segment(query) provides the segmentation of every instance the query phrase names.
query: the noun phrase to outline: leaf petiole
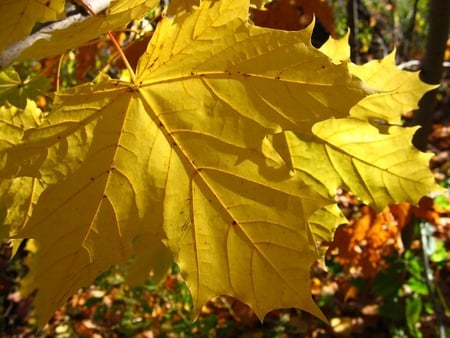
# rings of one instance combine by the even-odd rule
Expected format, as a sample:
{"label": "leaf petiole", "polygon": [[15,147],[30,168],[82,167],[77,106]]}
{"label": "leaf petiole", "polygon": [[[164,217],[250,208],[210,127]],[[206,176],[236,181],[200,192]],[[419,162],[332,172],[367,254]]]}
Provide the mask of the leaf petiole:
{"label": "leaf petiole", "polygon": [[[134,71],[124,53],[120,45],[117,41],[112,32],[108,31],[107,34],[109,38],[113,44],[116,50],[119,54],[125,66],[129,72],[131,81],[135,84],[136,82],[136,76]],[[87,12],[93,16],[96,16],[97,12],[93,10],[89,4],[82,0],[78,0],[79,4],[85,8]]]}

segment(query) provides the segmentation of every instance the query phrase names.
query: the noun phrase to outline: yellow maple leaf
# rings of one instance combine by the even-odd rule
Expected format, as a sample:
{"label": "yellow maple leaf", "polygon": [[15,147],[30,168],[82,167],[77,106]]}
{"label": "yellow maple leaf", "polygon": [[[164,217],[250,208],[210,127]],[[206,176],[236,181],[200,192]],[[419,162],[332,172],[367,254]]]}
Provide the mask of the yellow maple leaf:
{"label": "yellow maple leaf", "polygon": [[[165,244],[177,262],[192,293],[196,313],[210,297],[222,294],[233,296],[250,305],[260,319],[274,308],[297,307],[326,320],[310,296],[310,266],[324,251],[315,244],[329,240],[342,217],[328,191],[343,183],[358,187],[380,178],[379,170],[391,180],[376,184],[377,192],[361,190],[361,194],[375,200],[374,204],[404,197],[415,181],[419,185],[414,196],[435,186],[405,165],[405,178],[397,173],[403,166],[393,154],[404,149],[400,147],[378,157],[376,153],[394,141],[409,142],[412,132],[392,129],[392,135],[379,135],[363,120],[343,119],[358,102],[369,94],[366,85],[349,71],[346,63],[333,63],[329,57],[310,45],[311,28],[298,32],[279,31],[251,26],[248,21],[249,0],[204,1],[190,11],[161,21],[138,65],[135,79],[131,82],[112,80],[101,74],[95,81],[55,95],[55,109],[41,126],[25,131],[21,142],[5,148],[5,158],[0,167],[0,174],[37,177],[50,186],[41,194],[28,222],[17,235],[36,239],[40,246],[29,282],[29,290],[37,288],[36,304],[40,327],[64,301],[80,287],[89,283],[112,264],[125,262],[135,254],[135,269],[142,267],[163,271],[167,264],[145,264],[159,259],[161,253],[169,257]],[[339,169],[352,169],[348,163],[366,167],[349,179]],[[406,147],[408,154],[420,159],[418,173],[424,172],[424,157]],[[408,181],[407,190],[391,187],[400,180]],[[301,148],[302,140],[288,135],[307,138],[312,149]],[[327,154],[342,158],[333,162]],[[154,246],[144,254],[145,245]],[[142,276],[135,270],[133,280]]]}
{"label": "yellow maple leaf", "polygon": [[94,82],[57,95],[55,107],[46,124],[27,133],[23,142],[9,152],[5,172],[21,171],[39,177],[51,185],[42,194],[30,220],[20,235],[38,239],[40,249],[33,284],[39,291],[35,300],[41,325],[66,298],[114,263],[126,261],[131,255],[140,253],[139,240],[158,242],[164,234],[155,227],[163,225],[167,244],[176,258],[191,289],[197,312],[206,300],[218,294],[232,295],[248,303],[261,319],[271,308],[298,307],[325,319],[308,292],[310,264],[319,257],[308,224],[309,217],[319,208],[335,202],[316,194],[286,167],[268,137],[273,132],[291,128],[307,133],[315,121],[331,116],[345,116],[353,105],[366,94],[359,80],[349,74],[345,65],[333,65],[326,56],[310,46],[310,31],[284,32],[251,26],[247,21],[249,3],[235,0],[216,2],[202,1],[201,6],[190,13],[162,20],[138,66],[135,84],[109,80],[102,75]]}

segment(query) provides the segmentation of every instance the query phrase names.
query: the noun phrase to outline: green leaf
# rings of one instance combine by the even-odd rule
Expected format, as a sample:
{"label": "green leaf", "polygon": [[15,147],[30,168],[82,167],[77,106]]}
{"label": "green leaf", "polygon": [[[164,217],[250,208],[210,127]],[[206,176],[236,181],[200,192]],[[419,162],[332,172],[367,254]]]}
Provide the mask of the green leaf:
{"label": "green leaf", "polygon": [[422,337],[422,334],[415,325],[420,321],[420,317],[422,310],[422,301],[421,297],[414,296],[412,297],[406,297],[406,311],[405,315],[408,328],[409,332],[415,337]]}
{"label": "green leaf", "polygon": [[4,105],[7,103],[11,104],[21,109],[25,109],[28,99],[35,100],[38,95],[42,95],[49,91],[51,87],[49,81],[46,77],[40,76],[29,78],[23,81],[17,73],[11,68],[10,68],[0,73],[0,105]]}
{"label": "green leaf", "polygon": [[424,278],[411,277],[410,279],[409,277],[407,284],[411,289],[414,292],[421,295],[428,295],[429,293],[429,291],[426,282],[422,279]]}

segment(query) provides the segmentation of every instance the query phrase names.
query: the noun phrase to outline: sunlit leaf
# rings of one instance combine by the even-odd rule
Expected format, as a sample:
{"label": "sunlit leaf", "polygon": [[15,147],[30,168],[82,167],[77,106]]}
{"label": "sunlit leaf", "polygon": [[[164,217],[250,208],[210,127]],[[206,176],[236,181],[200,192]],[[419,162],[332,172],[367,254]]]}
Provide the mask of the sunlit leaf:
{"label": "sunlit leaf", "polygon": [[366,83],[381,92],[369,96],[360,101],[350,112],[352,116],[369,120],[378,119],[390,123],[402,125],[402,115],[414,109],[418,108],[418,103],[420,99],[425,92],[437,87],[420,81],[418,72],[410,72],[399,69],[396,65],[395,60],[395,51],[381,60],[375,60],[363,65],[358,65],[350,64],[349,68],[352,73],[362,79]]}
{"label": "sunlit leaf", "polygon": [[347,31],[347,34],[343,37],[339,39],[335,39],[330,36],[327,41],[318,49],[331,58],[333,63],[339,64],[343,62],[350,62],[350,47],[348,41],[350,35],[350,31]]}
{"label": "sunlit leaf", "polygon": [[118,81],[101,74],[92,82],[55,95],[54,109],[39,126],[21,131],[13,143],[4,146],[1,173],[4,177],[25,176],[49,185],[40,196],[27,223],[20,230],[16,237],[33,238],[39,246],[27,282],[27,291],[37,289],[35,303],[41,327],[62,303],[81,286],[87,285],[113,264],[135,260],[129,271],[132,283],[147,276],[140,269],[151,269],[160,277],[172,256],[179,265],[192,294],[196,314],[207,300],[218,295],[233,296],[248,304],[261,320],[271,309],[297,307],[326,321],[310,294],[310,265],[321,257],[337,225],[344,220],[333,199],[336,188],[345,184],[365,201],[379,207],[392,201],[413,200],[435,188],[427,163],[429,156],[414,149],[410,143],[414,129],[391,128],[385,135],[366,121],[348,117],[350,110],[374,90],[349,72],[347,62],[338,62],[310,45],[312,27],[300,32],[279,31],[253,26],[248,21],[249,0],[204,1],[183,14],[163,17],[130,81]]}
{"label": "sunlit leaf", "polygon": [[[393,124],[401,125],[402,121],[402,115],[418,107],[418,102],[424,93],[436,87],[436,86],[426,84],[419,79],[418,72],[411,72],[399,69],[396,65],[395,58],[395,50],[381,60],[374,60],[368,63],[361,65],[356,65],[349,62],[349,69],[351,73],[359,77],[369,86],[379,92],[366,97],[351,109],[350,115],[358,118],[376,122],[377,120]],[[348,46],[349,33],[344,38],[337,40],[331,38],[319,49],[329,57],[337,64],[350,61],[350,50]]]}
{"label": "sunlit leaf", "polygon": [[389,127],[389,134],[382,134],[368,122],[351,118],[345,119],[332,119],[317,123],[313,128],[313,133],[319,138],[315,141],[298,139],[292,132],[287,134],[288,141],[295,168],[306,181],[324,194],[334,195],[337,188],[345,186],[365,203],[370,204],[379,210],[383,209],[386,205],[403,201],[417,204],[422,196],[433,191],[442,190],[434,182],[434,177],[428,169],[428,163],[432,155],[421,152],[412,146],[411,139],[417,128]]}
{"label": "sunlit leaf", "polygon": [[[308,222],[310,225],[311,231],[319,253],[319,257],[324,258],[324,255],[327,248],[327,244],[333,240],[333,236],[334,232],[339,225],[348,223],[345,217],[342,213],[337,204],[332,204],[318,210],[309,218]],[[325,266],[324,261],[322,266]]]}

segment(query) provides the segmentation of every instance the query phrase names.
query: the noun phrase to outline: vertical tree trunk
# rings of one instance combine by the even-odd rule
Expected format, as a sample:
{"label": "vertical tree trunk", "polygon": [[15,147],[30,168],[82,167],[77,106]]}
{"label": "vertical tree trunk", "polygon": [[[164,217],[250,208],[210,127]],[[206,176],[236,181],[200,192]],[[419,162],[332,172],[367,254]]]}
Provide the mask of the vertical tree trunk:
{"label": "vertical tree trunk", "polygon": [[[425,83],[432,84],[440,84],[443,69],[442,62],[443,62],[450,22],[450,0],[430,0],[429,25],[425,55],[421,65],[420,77]],[[432,115],[436,102],[436,89],[424,95],[419,104],[419,109],[415,112],[412,120],[408,121],[407,125],[418,125],[422,126],[414,136],[413,143],[419,150],[426,150],[428,136],[432,129]]]}
{"label": "vertical tree trunk", "polygon": [[360,46],[358,36],[359,32],[358,23],[359,20],[358,15],[358,0],[347,0],[347,17],[348,19],[347,24],[350,30],[350,35],[349,42],[351,50],[351,60],[356,64],[360,64]]}

